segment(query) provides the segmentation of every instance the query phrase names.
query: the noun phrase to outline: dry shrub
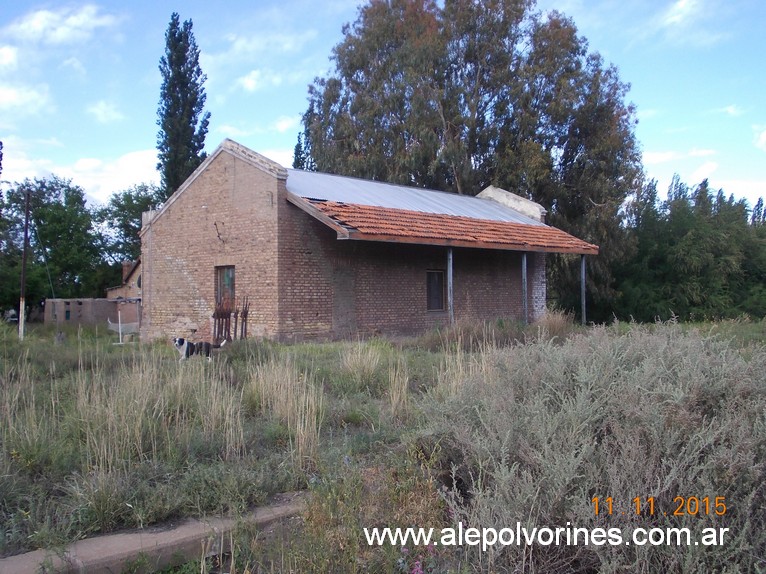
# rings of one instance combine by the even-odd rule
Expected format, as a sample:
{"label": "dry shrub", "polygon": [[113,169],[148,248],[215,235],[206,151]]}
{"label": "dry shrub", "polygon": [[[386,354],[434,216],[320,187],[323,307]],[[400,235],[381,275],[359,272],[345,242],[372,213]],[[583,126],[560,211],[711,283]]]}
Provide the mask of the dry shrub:
{"label": "dry shrub", "polygon": [[[456,520],[475,527],[514,528],[517,522],[529,529],[536,527],[621,528],[626,541],[635,527],[688,528],[698,541],[705,527],[728,527],[729,537],[722,546],[553,545],[497,545],[485,553],[473,547],[466,548],[477,571],[572,572],[618,571],[669,572],[759,571],[766,568],[766,423],[766,348],[748,349],[747,359],[729,343],[672,325],[634,328],[622,335],[603,327],[556,344],[549,340],[492,352],[492,377],[467,377],[452,401],[432,404],[431,444],[439,444],[439,467],[462,481],[462,492],[454,488],[449,503]],[[729,510],[724,517],[707,514],[673,516],[677,497],[724,497]],[[592,498],[613,497],[614,516],[595,515]],[[633,498],[654,498],[655,515],[635,515]]]}
{"label": "dry shrub", "polygon": [[452,351],[479,352],[488,347],[505,347],[519,345],[533,340],[548,339],[564,340],[581,329],[575,325],[573,314],[558,310],[547,310],[543,316],[533,323],[526,325],[522,322],[514,319],[500,318],[491,321],[466,318],[460,319],[453,324],[422,335],[414,339],[411,344],[417,347],[433,351]]}
{"label": "dry shrub", "polygon": [[363,529],[377,527],[406,528],[416,526],[439,528],[445,525],[445,508],[434,481],[415,464],[392,461],[393,465],[360,467],[349,461],[335,470],[314,486],[305,517],[305,532],[295,543],[289,554],[295,562],[295,572],[416,572],[413,562],[429,560],[434,564],[432,568],[423,567],[421,571],[438,572],[458,571],[446,568],[448,558],[441,548],[439,553],[433,553],[434,548],[400,547],[368,545]]}

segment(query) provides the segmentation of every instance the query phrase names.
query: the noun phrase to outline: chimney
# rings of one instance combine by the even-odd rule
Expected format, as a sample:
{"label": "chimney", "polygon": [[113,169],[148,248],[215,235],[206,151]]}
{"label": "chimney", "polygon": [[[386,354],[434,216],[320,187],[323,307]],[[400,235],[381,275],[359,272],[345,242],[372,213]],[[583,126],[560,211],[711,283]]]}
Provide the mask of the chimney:
{"label": "chimney", "polygon": [[493,186],[490,186],[477,195],[477,197],[494,201],[512,209],[535,220],[545,223],[547,211],[539,204],[521,196]]}

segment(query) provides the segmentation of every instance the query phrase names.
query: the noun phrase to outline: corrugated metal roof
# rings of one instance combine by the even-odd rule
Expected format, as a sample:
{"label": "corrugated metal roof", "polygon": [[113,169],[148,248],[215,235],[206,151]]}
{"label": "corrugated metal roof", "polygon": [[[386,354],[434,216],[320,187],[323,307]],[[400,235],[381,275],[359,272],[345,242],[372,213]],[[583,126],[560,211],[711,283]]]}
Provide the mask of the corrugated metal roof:
{"label": "corrugated metal roof", "polygon": [[375,241],[384,241],[472,247],[509,250],[565,253],[598,254],[598,247],[576,238],[558,229],[545,225],[533,225],[506,221],[488,220],[459,216],[329,201],[296,198],[291,200],[325,223],[336,229],[340,238]]}
{"label": "corrugated metal roof", "polygon": [[427,213],[467,217],[484,220],[512,222],[528,225],[543,225],[542,223],[494,201],[475,197],[354,178],[293,169],[287,169],[288,176],[286,183],[288,191],[298,196],[305,198]]}

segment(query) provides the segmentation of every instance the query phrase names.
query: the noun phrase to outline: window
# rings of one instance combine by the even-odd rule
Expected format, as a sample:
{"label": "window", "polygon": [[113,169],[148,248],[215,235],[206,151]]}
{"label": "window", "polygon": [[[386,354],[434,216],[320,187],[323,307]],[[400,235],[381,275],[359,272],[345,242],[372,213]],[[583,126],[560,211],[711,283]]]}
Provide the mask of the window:
{"label": "window", "polygon": [[445,309],[445,294],[444,271],[427,271],[427,311],[440,311]]}
{"label": "window", "polygon": [[234,266],[228,266],[224,267],[215,267],[216,285],[215,295],[217,304],[224,304],[233,305],[235,298],[235,270]]}

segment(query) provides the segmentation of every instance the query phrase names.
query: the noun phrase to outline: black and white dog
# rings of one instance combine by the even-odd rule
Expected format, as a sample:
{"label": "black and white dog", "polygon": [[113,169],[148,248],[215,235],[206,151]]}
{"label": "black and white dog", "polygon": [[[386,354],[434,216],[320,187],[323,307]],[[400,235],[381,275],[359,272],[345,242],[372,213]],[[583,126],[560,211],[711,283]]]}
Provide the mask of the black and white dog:
{"label": "black and white dog", "polygon": [[181,355],[180,362],[194,355],[198,355],[207,357],[208,361],[212,361],[212,349],[222,348],[226,343],[226,339],[219,345],[215,345],[208,342],[200,342],[196,343],[189,341],[184,338],[177,337],[173,339],[174,345]]}

